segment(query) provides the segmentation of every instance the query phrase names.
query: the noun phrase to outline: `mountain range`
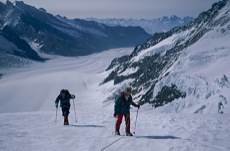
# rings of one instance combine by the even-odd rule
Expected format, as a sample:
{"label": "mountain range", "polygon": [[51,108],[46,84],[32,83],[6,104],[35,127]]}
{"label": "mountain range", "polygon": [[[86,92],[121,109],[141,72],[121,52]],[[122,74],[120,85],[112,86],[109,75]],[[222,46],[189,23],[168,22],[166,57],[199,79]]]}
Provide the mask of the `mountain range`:
{"label": "mountain range", "polygon": [[90,21],[94,21],[105,24],[109,26],[122,26],[126,27],[131,26],[139,26],[143,28],[147,33],[152,34],[156,33],[157,32],[162,32],[167,31],[175,27],[185,25],[194,20],[194,18],[192,17],[187,16],[185,17],[179,17],[175,15],[171,15],[173,16],[164,16],[160,18],[152,19],[137,19],[131,18],[127,19],[123,18],[108,18],[104,19],[94,18],[87,18],[86,20]]}
{"label": "mountain range", "polygon": [[[1,43],[8,43],[11,47],[0,46],[1,60],[1,66],[7,66],[12,64],[16,64],[17,60],[33,60],[40,61],[44,60],[37,53],[41,53],[54,55],[71,56],[87,55],[93,53],[113,48],[134,46],[143,42],[151,36],[139,27],[122,27],[120,26],[112,27],[92,21],[87,21],[80,19],[71,20],[60,16],[54,16],[42,8],[38,9],[32,6],[28,5],[21,1],[16,1],[13,3],[6,1],[6,5],[0,2],[0,33]],[[15,63],[12,63],[12,57]]]}
{"label": "mountain range", "polygon": [[211,9],[203,12],[192,22],[184,26],[176,27],[166,32],[156,33],[148,40],[144,43],[135,47],[132,53],[129,55],[114,59],[107,69],[109,76],[100,84],[105,86],[113,84],[109,91],[114,93],[108,97],[108,100],[114,100],[118,92],[126,86],[132,86],[134,97],[141,104],[149,103],[153,107],[165,112],[191,112],[196,113],[207,112],[224,113],[225,108],[229,105],[230,72],[226,71],[230,58],[229,50],[230,46],[229,42],[230,34],[230,1],[224,0],[217,3],[213,4]]}

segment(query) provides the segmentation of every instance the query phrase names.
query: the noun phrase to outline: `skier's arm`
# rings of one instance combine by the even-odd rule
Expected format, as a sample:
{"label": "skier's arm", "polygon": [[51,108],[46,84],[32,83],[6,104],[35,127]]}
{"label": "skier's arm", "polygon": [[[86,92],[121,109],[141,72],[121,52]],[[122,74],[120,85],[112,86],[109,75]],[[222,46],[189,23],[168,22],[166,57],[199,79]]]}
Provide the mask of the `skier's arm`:
{"label": "skier's arm", "polygon": [[75,99],[75,95],[71,94],[70,98],[73,99]]}
{"label": "skier's arm", "polygon": [[131,104],[133,105],[133,106],[138,108],[139,110],[140,106],[141,105],[134,103],[133,100]]}
{"label": "skier's arm", "polygon": [[118,113],[120,104],[120,97],[116,99],[114,107],[114,113]]}
{"label": "skier's arm", "polygon": [[57,109],[59,101],[60,100],[60,96],[59,94],[55,101],[55,106]]}
{"label": "skier's arm", "polygon": [[70,94],[68,91],[66,95],[67,95],[67,98],[71,99],[75,99],[75,95],[74,94]]}

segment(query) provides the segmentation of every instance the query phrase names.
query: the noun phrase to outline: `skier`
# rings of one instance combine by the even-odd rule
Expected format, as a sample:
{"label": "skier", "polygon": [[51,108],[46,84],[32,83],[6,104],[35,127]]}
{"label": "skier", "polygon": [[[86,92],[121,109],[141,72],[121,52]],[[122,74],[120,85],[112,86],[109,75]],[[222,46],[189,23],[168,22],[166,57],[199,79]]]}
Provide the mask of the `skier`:
{"label": "skier", "polygon": [[123,116],[125,117],[126,131],[126,135],[129,136],[133,136],[131,132],[130,131],[130,105],[133,105],[135,107],[140,108],[140,105],[133,102],[132,99],[131,93],[131,89],[132,88],[128,87],[124,90],[126,91],[121,92],[120,96],[117,98],[114,107],[114,117],[117,118],[116,124],[115,127],[115,133],[116,135],[120,135],[119,129],[122,122]]}
{"label": "skier", "polygon": [[68,118],[70,107],[71,106],[70,103],[70,99],[74,99],[75,97],[75,95],[70,94],[68,90],[62,89],[60,92],[60,93],[57,97],[55,101],[55,107],[58,108],[58,104],[60,100],[60,106],[62,109],[62,115],[64,118],[64,125],[69,125]]}

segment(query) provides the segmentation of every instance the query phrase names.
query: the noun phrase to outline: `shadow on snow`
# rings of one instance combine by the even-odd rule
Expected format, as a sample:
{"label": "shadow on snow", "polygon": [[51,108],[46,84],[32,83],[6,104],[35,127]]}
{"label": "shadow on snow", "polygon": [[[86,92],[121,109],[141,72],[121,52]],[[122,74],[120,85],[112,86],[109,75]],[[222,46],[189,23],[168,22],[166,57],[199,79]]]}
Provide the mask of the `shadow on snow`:
{"label": "shadow on snow", "polygon": [[136,136],[137,138],[141,138],[154,139],[180,139],[182,138],[178,137],[168,135],[166,136]]}
{"label": "shadow on snow", "polygon": [[79,127],[101,127],[101,128],[106,126],[96,125],[75,125],[71,124],[70,126]]}

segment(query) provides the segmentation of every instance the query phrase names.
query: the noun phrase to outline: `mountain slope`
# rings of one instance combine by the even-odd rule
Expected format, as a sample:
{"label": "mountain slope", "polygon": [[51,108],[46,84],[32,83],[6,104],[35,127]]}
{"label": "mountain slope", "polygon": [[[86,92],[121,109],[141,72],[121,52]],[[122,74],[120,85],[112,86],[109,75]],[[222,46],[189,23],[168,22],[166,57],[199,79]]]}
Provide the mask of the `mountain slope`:
{"label": "mountain slope", "polygon": [[0,32],[0,44],[1,42],[0,49],[0,68],[17,67],[27,64],[31,63],[33,61],[43,61],[46,59],[41,58],[27,43],[24,39],[22,39],[16,34],[7,26],[5,26]]}
{"label": "mountain slope", "polygon": [[113,88],[122,88],[130,84],[133,88],[134,98],[142,104],[149,103],[155,107],[164,106],[161,108],[157,108],[157,110],[168,112],[191,112],[196,113],[200,112],[229,113],[228,109],[229,95],[227,92],[229,88],[230,73],[224,69],[229,62],[229,50],[230,46],[227,40],[230,36],[229,32],[230,20],[229,16],[230,2],[225,0],[214,4],[211,9],[202,13],[192,22],[186,26],[178,27],[164,33],[155,33],[152,38],[143,44],[136,47],[130,55],[115,59],[111,63],[107,70],[110,74],[103,82],[106,86],[106,83],[111,84],[111,82],[115,85],[112,89],[114,94],[107,99],[113,98],[117,92]]}

